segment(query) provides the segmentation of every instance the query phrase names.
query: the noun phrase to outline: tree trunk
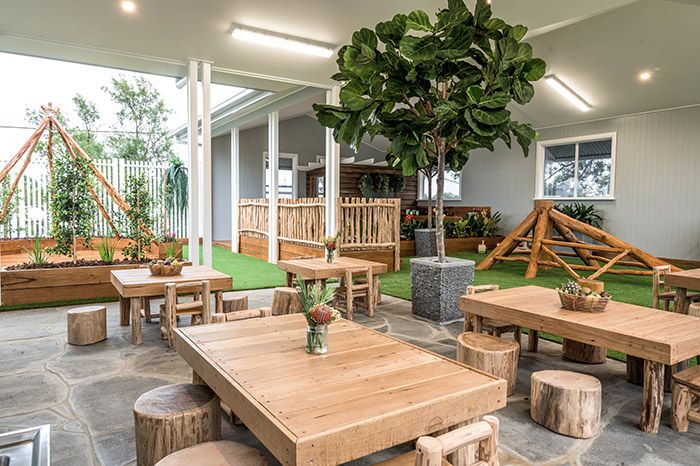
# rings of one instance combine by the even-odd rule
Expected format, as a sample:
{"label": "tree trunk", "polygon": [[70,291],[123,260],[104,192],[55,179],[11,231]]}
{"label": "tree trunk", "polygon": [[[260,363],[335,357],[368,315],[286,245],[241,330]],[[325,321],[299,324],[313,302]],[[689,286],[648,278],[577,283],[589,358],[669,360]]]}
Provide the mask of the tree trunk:
{"label": "tree trunk", "polygon": [[430,229],[432,228],[432,186],[433,172],[431,166],[430,169],[427,173],[426,177],[428,181],[428,190],[427,194],[428,200],[427,223],[427,228]]}
{"label": "tree trunk", "polygon": [[444,189],[445,167],[445,155],[442,147],[439,147],[440,144],[436,141],[436,146],[438,146],[437,155],[438,164],[437,171],[437,206],[436,229],[436,240],[438,259],[440,263],[446,262],[445,255],[445,244],[444,239],[445,235],[444,226],[444,214],[443,210],[444,204]]}

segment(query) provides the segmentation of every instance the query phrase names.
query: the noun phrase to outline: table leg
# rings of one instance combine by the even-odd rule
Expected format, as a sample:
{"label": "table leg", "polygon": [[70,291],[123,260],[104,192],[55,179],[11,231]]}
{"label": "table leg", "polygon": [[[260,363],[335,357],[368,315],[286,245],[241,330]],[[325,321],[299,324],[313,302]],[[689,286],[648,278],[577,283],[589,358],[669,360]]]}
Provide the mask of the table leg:
{"label": "table leg", "polygon": [[131,312],[132,338],[132,344],[137,345],[142,345],[141,319],[140,313],[141,303],[141,298],[131,298],[130,303]]}
{"label": "table leg", "polygon": [[483,331],[483,317],[479,315],[476,315],[474,321],[474,327],[473,331],[476,333],[482,333]]}
{"label": "table leg", "polygon": [[295,274],[290,272],[286,272],[286,286],[289,287],[294,287],[294,284]]}
{"label": "table leg", "polygon": [[673,312],[678,313],[687,314],[687,288],[676,287],[676,296],[674,302]]}
{"label": "table leg", "polygon": [[218,290],[216,291],[215,292],[215,312],[218,314],[223,313],[223,292],[222,290]]}
{"label": "table leg", "polygon": [[120,322],[120,326],[129,326],[130,320],[130,300],[121,296],[119,298]]}
{"label": "table leg", "polygon": [[373,291],[375,294],[375,306],[379,305],[381,302],[381,290],[380,286],[379,277],[378,275],[373,275]]}
{"label": "table leg", "polygon": [[529,351],[531,352],[535,352],[535,354],[538,350],[538,331],[531,329],[529,329],[528,339]]}
{"label": "table leg", "polygon": [[659,429],[664,399],[664,364],[645,359],[644,366],[643,406],[640,424],[640,429],[645,432],[650,433],[657,433]]}

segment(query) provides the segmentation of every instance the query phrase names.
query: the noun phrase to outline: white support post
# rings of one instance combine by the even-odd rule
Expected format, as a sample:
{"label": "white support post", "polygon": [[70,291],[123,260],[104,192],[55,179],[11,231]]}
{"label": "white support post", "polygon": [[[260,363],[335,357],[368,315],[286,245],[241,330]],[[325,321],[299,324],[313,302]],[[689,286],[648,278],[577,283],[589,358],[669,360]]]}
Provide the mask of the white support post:
{"label": "white support post", "polygon": [[233,128],[231,131],[231,216],[231,250],[235,253],[239,253],[239,214],[240,192],[240,152],[239,148],[240,140],[239,128]]}
{"label": "white support post", "polygon": [[199,175],[198,138],[198,106],[197,97],[198,75],[198,62],[193,60],[188,61],[187,84],[188,108],[188,142],[189,164],[189,205],[188,212],[190,229],[188,246],[189,252],[189,260],[195,265],[199,264]]}
{"label": "white support post", "polygon": [[268,115],[268,160],[270,174],[269,214],[268,253],[268,262],[276,265],[278,257],[278,241],[277,237],[278,211],[277,207],[279,178],[278,174],[279,168],[279,114],[276,110]]}
{"label": "white support post", "polygon": [[[325,227],[326,235],[333,236],[336,234],[336,205],[340,192],[339,188],[340,180],[340,144],[336,143],[333,137],[333,130],[326,127],[326,147],[325,180],[324,184],[325,188],[325,202],[326,206],[325,223]],[[332,105],[339,105],[339,86],[333,86],[330,90],[326,91],[326,103]]]}
{"label": "white support post", "polygon": [[207,62],[202,62],[201,66],[202,70],[202,99],[203,103],[202,124],[203,150],[203,260],[203,264],[209,267],[213,266],[212,233],[212,152],[211,129],[211,101],[210,97],[211,83],[211,63]]}

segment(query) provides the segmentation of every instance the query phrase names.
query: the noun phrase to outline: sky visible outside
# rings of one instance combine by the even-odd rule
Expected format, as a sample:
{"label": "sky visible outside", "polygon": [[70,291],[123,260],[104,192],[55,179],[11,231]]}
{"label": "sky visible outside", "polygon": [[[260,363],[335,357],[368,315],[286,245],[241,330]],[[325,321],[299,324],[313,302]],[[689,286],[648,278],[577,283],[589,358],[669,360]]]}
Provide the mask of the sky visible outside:
{"label": "sky visible outside", "polygon": [[[145,76],[160,93],[166,104],[173,111],[168,120],[169,129],[174,130],[187,122],[187,103],[186,88],[176,89],[176,78],[132,72],[0,52],[0,126],[0,165],[10,159],[21,147],[35,128],[20,129],[31,126],[25,120],[26,109],[38,109],[49,102],[58,107],[71,125],[77,125],[79,120],[74,110],[72,98],[76,93],[80,93],[88,100],[94,102],[101,116],[99,140],[105,138],[110,130],[119,126],[116,118],[117,106],[111,102],[106,92],[102,91],[103,86],[110,86],[112,77],[121,76],[132,78],[139,76]],[[213,108],[243,90],[239,88],[213,84],[211,88],[211,102]],[[186,144],[175,144],[174,149],[182,159],[186,160]]]}

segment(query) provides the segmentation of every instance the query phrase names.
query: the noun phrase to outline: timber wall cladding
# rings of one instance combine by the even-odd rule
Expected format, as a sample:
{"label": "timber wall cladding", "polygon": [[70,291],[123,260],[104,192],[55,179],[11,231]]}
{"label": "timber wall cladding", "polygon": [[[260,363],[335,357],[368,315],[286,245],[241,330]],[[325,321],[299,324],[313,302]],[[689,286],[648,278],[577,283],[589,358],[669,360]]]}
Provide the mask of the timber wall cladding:
{"label": "timber wall cladding", "polygon": [[[363,196],[358,187],[358,182],[361,176],[366,173],[402,174],[401,170],[384,167],[380,167],[360,165],[340,165],[340,197],[355,198],[359,198]],[[405,188],[400,197],[402,209],[411,209],[416,207],[418,194],[418,184],[416,175],[411,177],[404,177],[405,181]],[[325,176],[325,168],[321,167],[307,172],[307,197],[317,197],[318,194],[316,190],[318,178]]]}

